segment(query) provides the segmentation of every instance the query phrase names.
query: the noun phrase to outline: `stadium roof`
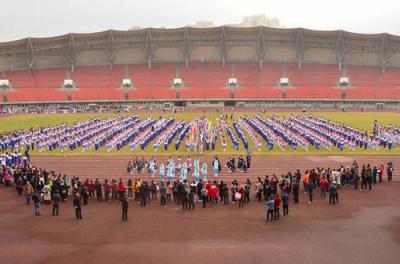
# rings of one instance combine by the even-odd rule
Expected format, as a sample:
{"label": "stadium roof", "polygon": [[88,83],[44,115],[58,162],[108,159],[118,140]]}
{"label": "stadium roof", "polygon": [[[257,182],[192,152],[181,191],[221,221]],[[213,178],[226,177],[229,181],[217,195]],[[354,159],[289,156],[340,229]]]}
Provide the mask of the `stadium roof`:
{"label": "stadium roof", "polygon": [[83,39],[94,39],[107,37],[111,30],[115,36],[124,36],[126,37],[145,34],[149,30],[153,33],[157,34],[158,33],[162,34],[169,33],[182,33],[186,30],[188,30],[192,33],[210,33],[219,32],[223,27],[227,33],[246,33],[257,32],[262,28],[263,32],[281,35],[292,34],[296,34],[301,29],[304,36],[323,37],[329,38],[338,36],[338,34],[342,34],[342,37],[363,40],[377,40],[382,39],[383,36],[391,40],[400,41],[400,36],[387,33],[371,34],[367,34],[357,33],[340,30],[323,31],[300,28],[285,28],[257,27],[241,27],[219,26],[221,27],[203,28],[186,27],[176,28],[148,28],[129,30],[112,30],[114,29],[103,31],[90,33],[69,33],[62,35],[42,38],[30,37],[12,41],[0,42],[0,46],[1,48],[14,46],[25,45],[28,38],[38,44],[53,41],[59,41],[69,39],[72,34],[74,38]]}

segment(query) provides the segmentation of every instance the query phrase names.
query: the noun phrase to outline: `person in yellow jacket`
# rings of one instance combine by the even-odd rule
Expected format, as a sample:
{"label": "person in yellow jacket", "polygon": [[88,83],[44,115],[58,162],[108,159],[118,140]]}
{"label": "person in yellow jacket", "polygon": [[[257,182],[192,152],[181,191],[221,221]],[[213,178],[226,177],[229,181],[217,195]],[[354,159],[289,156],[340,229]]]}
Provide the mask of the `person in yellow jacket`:
{"label": "person in yellow jacket", "polygon": [[135,180],[135,182],[133,186],[134,192],[134,196],[135,196],[134,198],[135,202],[139,203],[140,201],[140,194],[141,180],[139,179],[137,180]]}
{"label": "person in yellow jacket", "polygon": [[29,181],[27,181],[23,188],[24,193],[25,195],[26,201],[26,205],[30,205],[31,195],[32,197],[33,192],[33,188]]}

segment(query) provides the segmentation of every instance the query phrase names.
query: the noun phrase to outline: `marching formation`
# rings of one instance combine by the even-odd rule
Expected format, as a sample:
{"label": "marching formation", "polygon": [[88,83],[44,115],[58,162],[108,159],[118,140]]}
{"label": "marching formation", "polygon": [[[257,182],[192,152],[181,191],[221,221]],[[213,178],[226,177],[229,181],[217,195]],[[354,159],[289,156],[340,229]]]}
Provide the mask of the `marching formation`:
{"label": "marching formation", "polygon": [[171,143],[176,152],[183,147],[188,151],[201,154],[205,151],[215,151],[218,143],[224,152],[229,145],[235,150],[246,150],[248,154],[254,151],[273,151],[275,145],[283,151],[302,149],[307,150],[311,147],[317,150],[325,149],[330,150],[334,147],[341,150],[372,149],[386,148],[393,149],[400,143],[400,129],[396,127],[383,127],[378,122],[374,122],[374,133],[370,134],[348,126],[310,115],[302,115],[278,118],[274,116],[266,118],[257,115],[253,117],[245,116],[228,120],[228,116],[221,114],[216,118],[214,126],[212,120],[202,117],[187,121],[181,120],[176,120],[172,117],[153,117],[141,118],[137,116],[109,118],[104,120],[96,119],[77,123],[71,126],[64,124],[56,126],[49,126],[38,129],[22,130],[0,135],[0,149],[2,153],[8,152],[17,154],[22,151],[38,150],[39,152],[48,151],[87,151],[92,150],[97,151],[104,147],[108,152],[115,151],[128,147],[132,150],[144,150],[151,146],[154,152],[162,148],[166,151],[171,148]]}

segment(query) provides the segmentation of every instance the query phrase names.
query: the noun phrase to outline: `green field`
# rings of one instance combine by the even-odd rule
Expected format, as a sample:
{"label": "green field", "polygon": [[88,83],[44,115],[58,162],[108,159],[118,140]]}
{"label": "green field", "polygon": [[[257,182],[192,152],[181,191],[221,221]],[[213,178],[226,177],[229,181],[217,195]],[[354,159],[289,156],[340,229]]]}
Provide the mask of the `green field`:
{"label": "green field", "polygon": [[[51,126],[61,124],[65,122],[69,124],[95,118],[104,118],[121,116],[121,114],[114,114],[108,113],[106,114],[50,114],[24,115],[12,116],[0,118],[0,133],[14,131],[20,129],[38,128],[44,126]],[[373,125],[373,121],[377,120],[385,125],[390,124],[400,126],[400,114],[384,112],[380,113],[371,112],[367,113],[363,112],[320,112],[312,114],[329,120],[346,124],[361,130],[371,132]],[[302,149],[295,151],[288,150],[282,151],[276,146],[272,152],[266,151],[264,141],[261,153],[257,151],[250,137],[248,137],[250,147],[253,151],[253,155],[400,155],[400,148],[389,150],[385,149],[377,150],[358,150],[354,151],[347,149],[343,151],[334,148],[330,151],[325,149],[318,151],[310,147],[308,152]],[[62,153],[58,150],[53,152],[45,151],[41,153],[34,151],[32,155],[136,155],[198,155],[198,153],[188,152],[182,143],[178,153],[176,152],[172,143],[166,152],[163,147],[154,153],[151,142],[146,149],[142,151],[139,147],[134,151],[130,151],[129,146],[120,151],[114,150],[108,153],[106,149],[102,148],[98,151],[90,150],[87,152],[83,152],[79,149],[73,153],[69,151]],[[246,153],[238,136],[240,146],[238,151],[233,150],[230,139],[227,138],[228,148],[224,153],[218,137],[215,151],[204,151],[202,155],[237,155]],[[173,117],[177,120],[190,120],[202,115],[206,117],[215,124],[217,113],[180,113],[174,114],[168,113],[164,115]],[[282,116],[288,116],[294,114],[304,114],[295,112],[284,112],[272,113],[273,112],[260,115],[265,118],[273,115]],[[142,117],[152,116],[157,117],[163,115],[162,113],[140,114],[131,113],[123,115],[138,115]],[[258,113],[240,113],[234,112],[234,119],[245,114],[252,117]],[[232,114],[228,112],[228,117]]]}

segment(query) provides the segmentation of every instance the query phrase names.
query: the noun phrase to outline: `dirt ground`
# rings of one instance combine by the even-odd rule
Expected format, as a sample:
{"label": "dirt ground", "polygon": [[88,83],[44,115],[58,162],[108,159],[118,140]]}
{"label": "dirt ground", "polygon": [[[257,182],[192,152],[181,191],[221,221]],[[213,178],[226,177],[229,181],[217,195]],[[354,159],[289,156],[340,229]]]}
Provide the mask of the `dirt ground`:
{"label": "dirt ground", "polygon": [[[326,167],[340,164],[349,165],[355,158],[359,163],[368,162],[375,164],[392,160],[395,166],[395,181],[374,185],[372,192],[361,192],[349,186],[340,189],[340,203],[334,206],[314,192],[315,200],[311,205],[307,203],[306,195],[301,192],[299,204],[290,204],[289,215],[271,223],[264,224],[265,205],[254,200],[242,209],[233,204],[212,206],[204,209],[197,206],[194,212],[183,212],[180,207],[170,204],[166,209],[160,208],[159,201],[151,201],[148,207],[142,208],[130,201],[129,222],[121,222],[121,206],[116,202],[109,203],[93,201],[83,208],[83,221],[75,220],[71,201],[61,205],[59,217],[51,217],[51,205],[42,205],[42,217],[34,217],[33,206],[26,206],[11,188],[0,187],[0,264],[17,263],[26,264],[41,263],[189,263],[343,263],[384,264],[399,263],[400,255],[400,183],[396,166],[400,157],[258,157],[253,160],[252,170],[246,174],[237,173],[233,174],[222,173],[219,178],[224,180],[254,178],[260,174],[283,173],[295,167],[310,168],[312,164]],[[126,162],[129,157],[84,157],[52,158],[39,157],[32,159],[35,164],[64,173],[93,178],[129,177],[125,171]],[[149,178],[147,174],[140,178]]]}

